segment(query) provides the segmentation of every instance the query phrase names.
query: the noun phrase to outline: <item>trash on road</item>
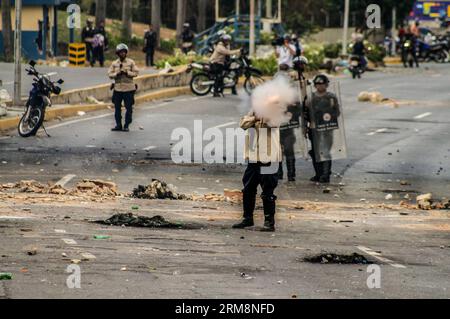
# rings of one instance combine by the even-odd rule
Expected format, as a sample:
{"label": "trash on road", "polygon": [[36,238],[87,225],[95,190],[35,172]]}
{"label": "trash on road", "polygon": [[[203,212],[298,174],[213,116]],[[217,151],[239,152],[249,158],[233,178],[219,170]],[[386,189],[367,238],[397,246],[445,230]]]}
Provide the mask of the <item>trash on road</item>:
{"label": "trash on road", "polygon": [[152,183],[146,186],[140,185],[133,190],[131,197],[143,199],[162,199],[181,200],[185,200],[189,197],[183,194],[179,194],[174,190],[172,185],[167,185],[166,183],[156,179],[152,179]]}
{"label": "trash on road", "polygon": [[340,254],[328,253],[324,253],[318,255],[306,257],[302,260],[310,263],[331,264],[371,264],[373,263],[364,257],[364,256],[357,253],[349,254]]}
{"label": "trash on road", "polygon": [[161,216],[148,217],[140,216],[135,215],[131,213],[125,213],[123,214],[115,214],[110,218],[104,221],[97,221],[97,223],[108,225],[121,226],[123,225],[133,227],[160,228],[183,228],[183,224],[179,223],[173,223],[166,220]]}
{"label": "trash on road", "polygon": [[97,240],[106,240],[111,238],[111,236],[105,235],[94,235],[93,238]]}
{"label": "trash on road", "polygon": [[0,280],[12,280],[13,276],[12,273],[0,273]]}

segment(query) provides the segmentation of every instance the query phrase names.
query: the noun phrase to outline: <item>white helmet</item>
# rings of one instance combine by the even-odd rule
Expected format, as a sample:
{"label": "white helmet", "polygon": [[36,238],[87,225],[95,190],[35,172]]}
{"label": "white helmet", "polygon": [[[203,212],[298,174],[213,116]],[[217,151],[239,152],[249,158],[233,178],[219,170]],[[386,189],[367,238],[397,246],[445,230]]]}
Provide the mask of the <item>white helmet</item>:
{"label": "white helmet", "polygon": [[122,43],[121,43],[117,45],[116,49],[116,53],[121,52],[119,51],[124,51],[128,52],[129,50],[128,46],[126,44]]}
{"label": "white helmet", "polygon": [[225,36],[226,32],[226,31],[222,29],[223,30],[219,30],[217,33],[217,37],[218,35],[220,39],[224,34]]}
{"label": "white helmet", "polygon": [[232,37],[230,35],[226,34],[225,34],[221,36],[221,40],[224,41],[231,41],[232,39]]}

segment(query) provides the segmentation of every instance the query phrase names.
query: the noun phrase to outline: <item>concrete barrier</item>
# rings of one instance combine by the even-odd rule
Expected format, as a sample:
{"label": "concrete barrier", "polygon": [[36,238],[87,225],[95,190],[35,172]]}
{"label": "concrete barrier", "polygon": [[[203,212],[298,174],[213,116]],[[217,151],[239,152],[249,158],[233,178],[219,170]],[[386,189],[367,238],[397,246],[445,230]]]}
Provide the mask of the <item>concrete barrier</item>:
{"label": "concrete barrier", "polygon": [[[135,82],[138,86],[138,93],[147,91],[159,89],[178,87],[183,87],[189,84],[192,75],[187,73],[186,72],[186,66],[171,73],[163,74],[157,74],[143,75],[136,78]],[[86,103],[88,97],[93,96],[98,100],[107,102],[111,101],[112,93],[110,89],[110,83],[87,88],[66,91],[58,96],[52,96],[51,100],[54,105],[61,104],[69,104],[73,105],[75,104]]]}

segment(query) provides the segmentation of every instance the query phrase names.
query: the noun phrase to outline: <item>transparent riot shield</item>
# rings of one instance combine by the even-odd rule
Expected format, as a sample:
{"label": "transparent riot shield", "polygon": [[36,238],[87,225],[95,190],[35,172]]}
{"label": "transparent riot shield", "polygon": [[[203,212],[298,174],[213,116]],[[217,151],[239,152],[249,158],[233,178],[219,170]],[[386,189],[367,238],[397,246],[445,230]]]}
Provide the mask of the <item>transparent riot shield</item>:
{"label": "transparent riot shield", "polygon": [[331,82],[327,93],[320,95],[315,92],[311,94],[311,99],[308,104],[309,132],[313,152],[318,162],[343,159],[347,158],[347,150],[343,111],[342,106],[339,83],[337,82]]}
{"label": "transparent riot shield", "polygon": [[308,146],[307,125],[308,125],[306,117],[306,106],[308,102],[311,97],[311,94],[308,94],[308,82],[306,78],[304,78],[303,74],[299,74],[297,81],[295,82],[298,90],[299,98],[300,113],[299,122],[299,129],[297,132],[297,143],[299,151],[299,156],[307,159],[309,155],[308,152]]}

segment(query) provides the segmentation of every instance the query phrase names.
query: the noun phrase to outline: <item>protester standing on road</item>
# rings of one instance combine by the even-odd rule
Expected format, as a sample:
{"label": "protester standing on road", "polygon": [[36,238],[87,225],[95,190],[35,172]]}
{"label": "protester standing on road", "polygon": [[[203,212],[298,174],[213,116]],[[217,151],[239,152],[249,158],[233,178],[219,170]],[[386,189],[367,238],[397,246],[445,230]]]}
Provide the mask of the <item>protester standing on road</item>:
{"label": "protester standing on road", "polygon": [[189,23],[185,23],[183,26],[183,30],[181,35],[182,45],[182,51],[184,54],[188,54],[192,49],[193,47],[193,43],[195,36],[194,32],[191,30],[190,25]]}
{"label": "protester standing on road", "polygon": [[224,83],[223,82],[223,77],[224,67],[227,57],[240,53],[240,50],[230,50],[231,39],[232,39],[230,35],[224,34],[219,42],[216,46],[212,55],[210,59],[211,65],[211,71],[215,74],[214,93],[214,97],[220,97],[223,92]]}
{"label": "protester standing on road", "polygon": [[92,45],[92,51],[93,55],[92,56],[91,66],[94,67],[97,61],[99,61],[100,66],[104,68],[104,58],[105,42],[105,38],[101,32],[97,29],[93,38]]}
{"label": "protester standing on road", "polygon": [[[338,99],[335,94],[327,91],[329,84],[329,78],[325,75],[321,74],[316,76],[313,83],[317,91],[313,93],[311,100],[307,104],[307,112],[306,119],[309,123],[308,136],[311,141],[312,149],[309,153],[312,159],[315,172],[315,176],[311,178],[311,181],[326,184],[330,183],[330,179],[332,171],[332,164],[330,152],[333,147],[334,139],[333,128],[331,124],[323,132],[320,127],[320,122],[324,121],[338,125],[337,120],[340,115],[340,108]],[[322,153],[324,157],[330,160],[321,161],[318,157],[318,153]]]}
{"label": "protester standing on road", "polygon": [[95,29],[93,25],[93,23],[94,23],[92,18],[88,18],[86,24],[86,25],[83,29],[81,34],[82,42],[85,43],[86,47],[86,58],[88,62],[92,65],[93,53],[93,48],[92,44],[95,33]]}
{"label": "protester standing on road", "polygon": [[276,47],[276,56],[278,60],[278,66],[286,65],[290,68],[294,67],[293,66],[293,60],[297,53],[297,49],[296,48],[291,42],[291,38],[289,35],[285,35],[283,39],[283,45],[281,46]]}
{"label": "protester standing on road", "polygon": [[154,65],[154,56],[157,43],[158,34],[153,30],[153,25],[149,23],[149,30],[145,33],[144,40],[144,48],[143,50],[146,55],[146,66],[149,67],[153,67]]}
{"label": "protester standing on road", "polygon": [[[117,46],[116,53],[118,55],[118,59],[112,63],[108,73],[109,77],[115,80],[112,101],[115,107],[115,115],[116,127],[111,130],[114,131],[122,131],[129,132],[129,126],[132,122],[132,115],[134,102],[134,98],[137,86],[134,82],[133,78],[138,77],[139,71],[134,61],[127,57],[128,53],[128,46],[122,43]],[[122,113],[121,115],[122,102],[124,102],[126,110],[125,125],[122,127]]]}

